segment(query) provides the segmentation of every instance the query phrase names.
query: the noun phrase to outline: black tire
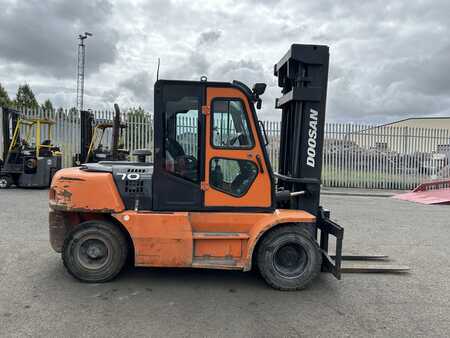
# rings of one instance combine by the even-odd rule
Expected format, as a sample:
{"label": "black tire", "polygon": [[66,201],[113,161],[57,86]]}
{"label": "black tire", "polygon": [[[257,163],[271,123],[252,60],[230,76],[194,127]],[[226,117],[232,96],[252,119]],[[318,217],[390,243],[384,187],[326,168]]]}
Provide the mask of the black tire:
{"label": "black tire", "polygon": [[0,177],[0,189],[6,189],[11,187],[11,186],[14,182],[11,176],[7,175],[3,175],[1,176]]}
{"label": "black tire", "polygon": [[321,272],[322,256],[319,247],[317,243],[306,230],[297,225],[287,225],[276,228],[265,235],[261,240],[257,254],[257,262],[260,273],[267,283],[273,288],[286,291],[299,290],[304,288]]}
{"label": "black tire", "polygon": [[70,274],[80,281],[91,283],[97,283],[110,281],[117,276],[122,269],[126,261],[128,252],[128,246],[124,235],[114,224],[102,221],[88,221],[80,224],[67,235],[63,245],[62,256],[64,265]]}

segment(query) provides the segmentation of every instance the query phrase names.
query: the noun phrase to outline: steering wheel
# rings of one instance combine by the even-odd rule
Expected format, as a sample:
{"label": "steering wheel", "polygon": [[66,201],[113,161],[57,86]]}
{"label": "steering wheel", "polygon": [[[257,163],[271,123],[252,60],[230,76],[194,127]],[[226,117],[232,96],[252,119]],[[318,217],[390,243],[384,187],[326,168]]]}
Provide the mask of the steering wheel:
{"label": "steering wheel", "polygon": [[182,170],[196,170],[197,168],[197,160],[194,156],[188,155],[181,155],[183,156],[179,156],[176,160],[177,166]]}
{"label": "steering wheel", "polygon": [[223,144],[225,146],[234,146],[237,141],[239,141],[240,136],[244,135],[243,134],[242,132],[239,132],[233,136],[231,135],[230,134]]}
{"label": "steering wheel", "polygon": [[186,169],[191,170],[193,170],[197,168],[197,160],[194,156],[188,155],[184,155],[183,158],[184,162],[185,160],[185,165]]}
{"label": "steering wheel", "polygon": [[174,165],[175,172],[185,177],[196,179],[198,170],[197,165],[198,162],[196,158],[190,155],[180,155],[182,156],[178,156],[175,160]]}

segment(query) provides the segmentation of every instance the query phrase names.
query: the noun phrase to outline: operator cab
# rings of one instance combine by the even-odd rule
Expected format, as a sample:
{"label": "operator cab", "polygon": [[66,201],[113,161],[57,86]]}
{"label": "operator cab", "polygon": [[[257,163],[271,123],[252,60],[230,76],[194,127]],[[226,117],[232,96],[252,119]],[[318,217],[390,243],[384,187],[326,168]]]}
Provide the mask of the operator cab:
{"label": "operator cab", "polygon": [[155,136],[153,184],[153,209],[162,211],[167,210],[226,210],[236,208],[246,208],[273,211],[272,193],[273,187],[270,163],[263,142],[263,138],[255,111],[254,102],[260,102],[259,96],[264,92],[265,84],[258,84],[256,93],[240,82],[226,83],[158,80],[155,85]]}

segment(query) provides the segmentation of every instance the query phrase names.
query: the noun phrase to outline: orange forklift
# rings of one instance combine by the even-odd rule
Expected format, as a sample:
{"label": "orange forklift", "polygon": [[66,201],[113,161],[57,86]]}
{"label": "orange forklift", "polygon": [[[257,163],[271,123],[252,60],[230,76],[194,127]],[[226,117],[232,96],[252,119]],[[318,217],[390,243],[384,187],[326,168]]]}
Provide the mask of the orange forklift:
{"label": "orange forklift", "polygon": [[[249,270],[256,267],[270,286],[282,290],[297,290],[306,287],[322,271],[331,273],[340,280],[341,269],[343,228],[331,220],[329,212],[320,206],[321,163],[324,132],[329,56],[328,46],[295,44],[274,68],[282,94],[276,101],[276,108],[281,109],[281,138],[279,162],[279,173],[274,173],[266,150],[267,138],[263,124],[258,121],[256,109],[261,107],[261,97],[267,85],[261,83],[255,84],[252,90],[240,82],[188,81],[157,80],[154,89],[154,163],[138,162],[111,162],[87,163],[78,168],[69,168],[58,171],[53,179],[50,191],[50,242],[55,251],[61,253],[64,264],[71,275],[83,282],[105,282],[114,278],[122,269],[129,255],[134,258],[134,265],[145,267],[174,267]],[[329,236],[337,237],[332,256],[328,251]],[[187,117],[194,118],[196,124],[187,129],[181,125]],[[195,139],[194,145],[185,143],[186,138]]]}

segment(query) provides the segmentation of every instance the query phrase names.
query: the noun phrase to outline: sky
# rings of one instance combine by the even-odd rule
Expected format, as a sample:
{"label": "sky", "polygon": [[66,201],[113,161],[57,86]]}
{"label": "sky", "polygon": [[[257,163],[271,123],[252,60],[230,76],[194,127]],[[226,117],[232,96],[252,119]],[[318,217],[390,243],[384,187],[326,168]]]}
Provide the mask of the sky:
{"label": "sky", "polygon": [[79,0],[75,1],[41,0],[0,0],[0,82],[13,98],[19,84],[29,83],[41,103],[48,98],[58,107],[70,108],[76,105],[77,36],[86,31],[94,33],[86,42],[85,108],[111,110],[115,101],[124,109],[140,106],[151,112],[153,108],[153,85],[156,78],[157,59],[161,59],[160,78],[197,80],[205,74],[209,80],[224,81],[240,80],[251,87],[256,82],[266,82],[268,87],[263,97],[263,108],[259,113],[261,120],[280,120],[280,111],[274,108],[275,98],[281,96],[272,67],[287,51],[292,43],[323,44],[330,46],[330,64],[326,118],[330,122],[384,123],[414,116],[450,116],[450,0],[371,1],[351,0],[341,1],[331,0],[311,1],[289,0],[220,0],[215,1],[175,0]]}

